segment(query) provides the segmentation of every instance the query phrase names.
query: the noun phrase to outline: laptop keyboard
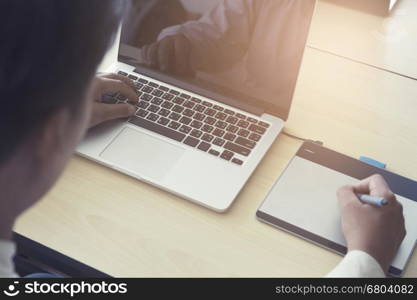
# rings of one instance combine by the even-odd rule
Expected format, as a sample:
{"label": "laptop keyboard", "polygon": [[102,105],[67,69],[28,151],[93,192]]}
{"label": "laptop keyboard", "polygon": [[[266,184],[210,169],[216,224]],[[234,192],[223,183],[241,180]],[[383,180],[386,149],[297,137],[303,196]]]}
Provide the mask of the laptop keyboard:
{"label": "laptop keyboard", "polygon": [[[137,113],[128,120],[129,123],[151,131],[181,143],[238,165],[242,165],[245,159],[249,156],[270,126],[265,122],[225,107],[220,104],[209,102],[171,88],[120,70],[118,73],[133,80],[139,96],[139,101],[131,104],[137,107]],[[120,93],[106,99],[106,103],[125,103],[129,100]]]}

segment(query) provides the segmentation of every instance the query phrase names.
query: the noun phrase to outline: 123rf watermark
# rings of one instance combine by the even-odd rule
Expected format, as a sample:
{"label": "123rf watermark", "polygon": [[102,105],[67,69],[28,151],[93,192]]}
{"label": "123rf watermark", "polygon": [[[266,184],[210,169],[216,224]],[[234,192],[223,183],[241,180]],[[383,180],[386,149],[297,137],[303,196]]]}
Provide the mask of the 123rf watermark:
{"label": "123rf watermark", "polygon": [[36,281],[24,282],[14,281],[13,284],[8,285],[6,289],[3,290],[3,294],[10,297],[14,297],[22,294],[29,295],[55,294],[58,295],[67,295],[72,298],[78,295],[95,294],[93,295],[102,294],[118,294],[122,295],[128,293],[128,288],[127,283],[108,283],[104,281],[92,283],[83,281],[77,282],[42,282]]}
{"label": "123rf watermark", "polygon": [[410,284],[374,284],[352,285],[339,286],[325,285],[305,285],[298,284],[294,285],[281,285],[275,287],[275,293],[282,295],[304,295],[302,296],[311,295],[353,295],[357,294],[364,295],[387,295],[414,295],[414,285]]}

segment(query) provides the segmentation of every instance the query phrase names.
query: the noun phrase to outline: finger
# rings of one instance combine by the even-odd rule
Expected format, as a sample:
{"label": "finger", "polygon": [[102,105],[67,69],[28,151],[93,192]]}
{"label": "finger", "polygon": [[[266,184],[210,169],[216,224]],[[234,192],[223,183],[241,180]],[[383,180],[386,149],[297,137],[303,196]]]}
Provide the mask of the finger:
{"label": "finger", "polygon": [[130,86],[132,89],[136,90],[136,85],[135,87],[134,81],[127,77],[119,74],[113,73],[107,73],[109,74],[102,75],[102,77],[112,79],[123,81],[126,85]]}
{"label": "finger", "polygon": [[90,124],[91,127],[103,122],[115,119],[123,118],[127,118],[135,114],[136,110],[134,106],[127,104],[113,104],[95,103],[94,110],[94,117]]}
{"label": "finger", "polygon": [[339,204],[342,210],[347,206],[350,205],[357,206],[361,206],[361,202],[360,201],[356,195],[353,186],[352,186],[347,185],[342,187],[337,190],[337,195],[339,202]]}
{"label": "finger", "polygon": [[369,177],[363,180],[357,185],[355,187],[355,192],[360,193],[368,194],[374,196],[380,197],[384,197],[388,200],[392,200],[395,199],[395,195],[393,194],[384,178],[380,175],[379,174],[375,174],[375,175]]}
{"label": "finger", "polygon": [[174,51],[175,51],[173,42],[172,38],[168,37],[160,41],[160,44],[158,48],[158,57],[159,67],[162,71],[167,72],[172,71],[172,62],[174,58]]}
{"label": "finger", "polygon": [[102,77],[100,88],[101,95],[105,94],[110,93],[118,92],[128,98],[129,101],[133,103],[137,103],[139,99],[135,89],[132,88],[126,84],[122,81],[113,79],[103,78]]}
{"label": "finger", "polygon": [[188,42],[188,40],[183,36],[181,35],[174,39],[175,43],[175,53],[176,69],[178,73],[185,75],[192,73],[189,56],[190,58],[190,48]]}

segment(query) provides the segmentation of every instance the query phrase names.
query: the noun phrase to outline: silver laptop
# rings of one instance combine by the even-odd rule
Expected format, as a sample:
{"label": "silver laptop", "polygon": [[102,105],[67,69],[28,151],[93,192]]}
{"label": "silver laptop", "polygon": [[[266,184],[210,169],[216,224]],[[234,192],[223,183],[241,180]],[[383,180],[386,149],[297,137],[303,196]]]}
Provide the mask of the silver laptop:
{"label": "silver laptop", "polygon": [[[281,131],[288,116],[292,99],[314,9],[315,0],[281,1],[265,1],[259,6],[255,0],[249,8],[244,1],[220,1],[206,0],[192,1],[138,0],[132,2],[122,26],[118,63],[109,70],[134,80],[140,100],[133,102],[137,109],[136,115],[130,119],[108,122],[90,130],[86,137],[77,150],[80,155],[218,212],[223,212],[227,210]],[[125,95],[115,94],[104,97],[103,101],[112,104],[127,102]],[[185,43],[178,45],[179,36]],[[167,40],[175,41],[167,46]],[[167,47],[161,51],[162,43]]]}

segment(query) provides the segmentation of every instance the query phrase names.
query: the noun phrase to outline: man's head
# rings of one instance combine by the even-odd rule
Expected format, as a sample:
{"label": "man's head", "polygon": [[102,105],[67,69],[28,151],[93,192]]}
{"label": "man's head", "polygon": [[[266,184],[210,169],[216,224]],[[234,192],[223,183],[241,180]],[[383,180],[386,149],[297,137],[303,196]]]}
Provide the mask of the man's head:
{"label": "man's head", "polygon": [[[11,210],[10,214],[18,214],[44,193],[55,181],[85,130],[90,107],[88,97],[93,76],[115,34],[122,10],[117,0],[0,0],[0,10],[2,14],[0,21],[0,104],[0,143],[0,210],[7,208]],[[25,198],[25,202],[19,202],[21,197]]]}

